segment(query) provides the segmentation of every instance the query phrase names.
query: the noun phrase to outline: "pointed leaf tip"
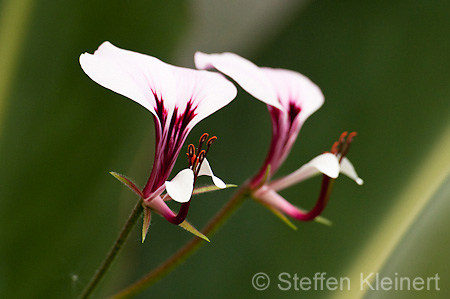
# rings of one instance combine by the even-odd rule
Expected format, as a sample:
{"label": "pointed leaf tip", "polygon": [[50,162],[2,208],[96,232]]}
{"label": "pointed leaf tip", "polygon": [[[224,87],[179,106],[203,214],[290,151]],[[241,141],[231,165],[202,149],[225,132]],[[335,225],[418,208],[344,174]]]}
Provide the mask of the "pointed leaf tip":
{"label": "pointed leaf tip", "polygon": [[114,172],[108,172],[114,177],[125,185],[134,192],[141,198],[143,198],[143,194],[141,190],[130,180],[124,176],[118,173]]}
{"label": "pointed leaf tip", "polygon": [[145,207],[144,208],[143,220],[142,235],[142,244],[145,241],[151,221],[151,211],[149,208]]}
{"label": "pointed leaf tip", "polygon": [[193,195],[205,193],[214,191],[221,190],[229,188],[233,188],[238,187],[238,185],[232,184],[226,184],[225,188],[221,188],[216,186],[217,185],[212,185],[195,188],[193,191]]}
{"label": "pointed leaf tip", "polygon": [[183,228],[189,232],[202,239],[208,242],[210,242],[209,238],[207,237],[199,231],[193,226],[188,222],[185,219],[179,226]]}

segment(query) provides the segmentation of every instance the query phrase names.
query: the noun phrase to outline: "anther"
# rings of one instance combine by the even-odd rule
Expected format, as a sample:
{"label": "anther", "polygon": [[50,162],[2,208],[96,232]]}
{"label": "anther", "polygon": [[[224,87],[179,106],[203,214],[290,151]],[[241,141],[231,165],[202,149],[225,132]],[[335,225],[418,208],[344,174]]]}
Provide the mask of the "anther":
{"label": "anther", "polygon": [[344,146],[342,147],[340,152],[341,156],[340,161],[346,156],[349,151],[351,142],[353,141],[353,138],[358,134],[355,132],[351,132],[348,136],[346,140],[346,142]]}
{"label": "anther", "polygon": [[354,137],[357,136],[357,132],[351,132],[349,135],[348,132],[343,132],[340,136],[339,140],[335,142],[334,143],[332,147],[330,152],[338,157],[340,161],[346,156],[349,150],[349,149]]}
{"label": "anther", "polygon": [[[199,145],[197,150],[193,144],[189,144],[187,154],[188,158],[189,166],[194,172],[195,177],[194,180],[194,185],[202,163],[206,157],[210,147],[214,142],[217,138],[215,135],[208,139],[209,135],[209,134],[205,133],[200,137],[199,141]],[[206,150],[202,150],[202,145],[206,142],[207,147]],[[197,151],[197,156],[196,154]]]}
{"label": "anther", "polygon": [[337,140],[333,145],[330,152],[335,155],[337,155],[339,151],[339,148],[340,144]]}
{"label": "anther", "polygon": [[199,144],[203,144],[208,138],[209,137],[208,133],[203,133],[205,134],[202,134],[201,138],[200,136]]}
{"label": "anther", "polygon": [[195,148],[193,144],[189,144],[188,147],[188,153],[187,153],[189,157],[193,157],[195,154]]}
{"label": "anther", "polygon": [[202,134],[202,135],[199,140],[198,152],[200,152],[204,143],[208,138],[209,135],[206,133]]}
{"label": "anther", "polygon": [[348,132],[346,131],[344,132],[340,135],[339,142],[341,146],[344,144],[344,141],[348,134]]}
{"label": "anther", "polygon": [[218,137],[214,136],[212,137],[208,140],[207,145],[208,147],[212,145],[212,144],[217,138]]}
{"label": "anther", "polygon": [[357,136],[357,132],[354,131],[350,133],[347,138],[347,144],[350,144],[353,140],[354,137]]}
{"label": "anther", "polygon": [[218,137],[214,136],[212,137],[208,140],[207,145],[206,153],[205,155],[209,152],[210,146],[214,143],[217,138]]}
{"label": "anther", "polygon": [[195,148],[193,144],[189,144],[188,146],[188,150],[187,154],[188,158],[189,167],[193,166],[193,165],[195,162],[196,157],[195,152]]}

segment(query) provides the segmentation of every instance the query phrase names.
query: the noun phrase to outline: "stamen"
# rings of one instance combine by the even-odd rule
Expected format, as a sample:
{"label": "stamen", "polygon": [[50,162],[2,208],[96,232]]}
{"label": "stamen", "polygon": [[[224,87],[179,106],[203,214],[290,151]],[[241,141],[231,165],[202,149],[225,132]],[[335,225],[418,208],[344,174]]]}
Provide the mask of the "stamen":
{"label": "stamen", "polygon": [[349,135],[348,132],[343,132],[340,136],[339,140],[335,142],[333,144],[330,152],[335,155],[339,158],[339,162],[341,162],[344,157],[348,154],[349,149],[354,137],[357,136],[357,132],[352,131]]}
{"label": "stamen", "polygon": [[204,135],[203,133],[199,140],[198,152],[200,152],[202,148],[203,144],[208,138],[209,134],[208,136],[208,133],[204,133]]}
{"label": "stamen", "polygon": [[199,143],[202,144],[208,139],[209,135],[208,133],[204,133],[200,138]]}
{"label": "stamen", "polygon": [[203,150],[199,153],[197,160],[198,160],[198,168],[200,168],[201,164],[206,156],[206,152],[207,151]]}
{"label": "stamen", "polygon": [[217,138],[216,136],[212,136],[208,141],[207,143],[207,147],[205,155],[206,156],[210,148],[210,146],[214,143]]}
{"label": "stamen", "polygon": [[341,154],[340,161],[348,154],[350,148],[351,142],[352,144],[353,138],[358,134],[355,132],[351,132],[348,136],[345,144],[341,150]]}
{"label": "stamen", "polygon": [[349,134],[347,133],[349,132],[345,131],[340,135],[339,142],[341,145],[344,143],[345,137]]}
{"label": "stamen", "polygon": [[[291,216],[299,220],[306,221],[312,220],[321,214],[324,209],[329,201],[332,189],[335,179],[323,174],[321,188],[319,196],[317,201],[314,207],[310,211],[306,212],[296,209]],[[351,132],[349,135],[348,132],[343,132],[340,137],[338,141],[334,142],[330,152],[335,155],[339,158],[339,163],[346,156],[348,152],[353,139],[357,134],[356,132]]]}
{"label": "stamen", "polygon": [[[189,144],[188,146],[188,150],[187,154],[189,162],[189,166],[192,170],[194,173],[194,185],[195,183],[202,163],[206,157],[210,147],[214,142],[217,138],[216,136],[212,136],[212,137],[208,139],[209,135],[208,133],[203,133],[199,140],[199,145],[196,151],[194,144]],[[205,150],[201,150],[202,146],[206,141],[207,149]],[[198,153],[196,156],[196,152]]]}
{"label": "stamen", "polygon": [[352,142],[354,137],[357,136],[357,132],[354,131],[350,133],[347,138],[347,143],[351,143]]}
{"label": "stamen", "polygon": [[194,164],[196,157],[195,152],[195,148],[193,144],[189,144],[188,146],[188,150],[187,154],[188,158],[189,167],[192,167]]}
{"label": "stamen", "polygon": [[335,155],[337,155],[339,151],[339,148],[340,144],[337,140],[336,143],[335,141],[331,149],[331,153]]}
{"label": "stamen", "polygon": [[188,153],[187,153],[189,157],[191,157],[195,156],[195,148],[193,144],[189,144],[188,147]]}
{"label": "stamen", "polygon": [[[209,135],[205,133],[199,138],[199,145],[197,149],[198,156],[195,154],[196,152],[195,146],[193,144],[189,144],[187,154],[189,161],[189,166],[194,173],[194,187],[196,182],[201,165],[204,160],[205,159],[210,146],[218,137],[214,136],[208,139]],[[182,204],[179,211],[177,215],[175,216],[166,217],[167,220],[172,223],[178,225],[184,221],[187,215],[190,205],[190,201]],[[207,151],[201,149],[207,139]]]}
{"label": "stamen", "polygon": [[210,137],[207,143],[207,145],[208,147],[212,145],[212,143],[218,138],[216,136],[212,136],[211,139]]}

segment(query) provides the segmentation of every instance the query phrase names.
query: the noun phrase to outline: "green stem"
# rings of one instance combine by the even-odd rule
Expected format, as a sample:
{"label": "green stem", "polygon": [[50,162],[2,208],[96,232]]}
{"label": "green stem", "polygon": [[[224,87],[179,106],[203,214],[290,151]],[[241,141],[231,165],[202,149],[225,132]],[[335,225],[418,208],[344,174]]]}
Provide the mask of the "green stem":
{"label": "green stem", "polygon": [[[205,242],[201,239],[196,237],[175,253],[168,259],[138,281],[132,285],[111,297],[111,299],[130,298],[141,292],[148,287],[176,268],[178,266],[191,255],[199,249]],[[247,185],[245,185],[239,189],[231,199],[208,224],[204,229],[202,233],[209,237],[214,234],[243,202],[245,198],[249,196],[250,193]]]}
{"label": "green stem", "polygon": [[97,270],[91,280],[82,293],[79,298],[82,299],[88,298],[92,293],[107,271],[116,257],[130,233],[137,220],[143,211],[142,200],[139,200],[131,213],[128,218],[123,228],[109,252],[101,265]]}

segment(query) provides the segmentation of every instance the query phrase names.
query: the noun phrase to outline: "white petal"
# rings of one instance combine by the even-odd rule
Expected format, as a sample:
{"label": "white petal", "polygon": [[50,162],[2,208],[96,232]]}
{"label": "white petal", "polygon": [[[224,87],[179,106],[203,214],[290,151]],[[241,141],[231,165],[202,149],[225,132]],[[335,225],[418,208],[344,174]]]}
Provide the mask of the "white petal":
{"label": "white petal", "polygon": [[127,97],[140,104],[157,116],[155,112],[156,102],[152,90],[164,98],[164,105],[167,109],[172,110],[176,102],[175,85],[170,68],[171,66],[153,57],[135,52],[122,49],[116,47],[109,42],[105,42],[92,54],[87,53],[81,54],[79,59],[81,67],[84,71],[92,80],[106,88]]}
{"label": "white petal", "polygon": [[184,203],[189,201],[191,197],[193,190],[194,174],[191,169],[184,169],[179,172],[171,181],[165,181],[166,190],[170,197],[175,201],[180,203]]}
{"label": "white petal", "polygon": [[326,153],[318,156],[313,159],[309,162],[305,164],[297,170],[285,177],[275,181],[269,184],[269,187],[276,191],[284,189],[297,183],[313,176],[317,174],[322,173],[332,178],[337,178],[339,174],[339,162],[336,156],[330,153]]}
{"label": "white petal", "polygon": [[354,167],[350,161],[345,157],[344,157],[341,162],[340,168],[340,172],[344,174],[355,181],[358,185],[362,185],[363,184],[363,180],[358,176]]}
{"label": "white petal", "polygon": [[279,109],[284,110],[278,100],[277,95],[270,82],[260,68],[248,60],[233,53],[212,54],[208,54],[197,52],[194,58],[196,67],[199,69],[207,69],[214,68],[226,75],[230,77],[246,91],[253,96],[263,102]]}
{"label": "white petal", "polygon": [[195,113],[188,126],[192,127],[200,121],[228,104],[237,96],[237,90],[235,85],[228,80],[221,74],[213,72],[201,70],[196,70],[178,67],[173,67],[173,73],[175,78],[177,89],[177,100],[176,105],[179,115],[186,112],[186,108],[188,104],[193,108],[189,109],[195,112]]}
{"label": "white petal", "polygon": [[225,188],[226,188],[226,184],[219,178],[215,176],[214,175],[211,168],[209,163],[206,158],[205,158],[202,163],[199,172],[198,176],[206,175],[211,177],[213,182],[217,187],[222,189]]}
{"label": "white petal", "polygon": [[261,70],[266,76],[276,91],[278,99],[287,112],[289,111],[290,105],[294,103],[302,109],[299,115],[300,123],[303,123],[307,118],[321,107],[324,102],[324,97],[322,92],[318,86],[305,76],[297,72],[284,69],[276,69],[263,67]]}
{"label": "white petal", "polygon": [[93,54],[85,53],[80,56],[80,64],[85,73],[95,82],[115,92],[125,96],[142,105],[159,118],[156,108],[158,104],[154,95],[162,102],[163,108],[168,118],[166,122],[167,126],[176,108],[177,114],[173,116],[183,118],[183,114],[189,114],[192,118],[186,118],[187,122],[186,126],[191,128],[202,119],[208,116],[226,105],[234,99],[237,93],[236,87],[221,74],[179,67],[168,64],[154,57],[127,50],[121,49],[105,41]]}

